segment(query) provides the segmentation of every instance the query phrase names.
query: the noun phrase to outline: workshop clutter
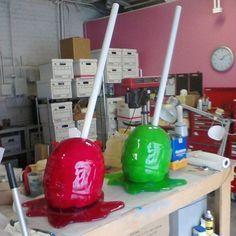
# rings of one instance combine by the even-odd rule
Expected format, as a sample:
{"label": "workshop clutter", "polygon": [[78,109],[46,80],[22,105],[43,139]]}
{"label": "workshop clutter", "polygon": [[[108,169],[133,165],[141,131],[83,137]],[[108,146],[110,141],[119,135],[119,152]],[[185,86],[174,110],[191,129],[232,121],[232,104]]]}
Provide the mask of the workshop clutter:
{"label": "workshop clutter", "polygon": [[[114,89],[115,85],[121,85],[123,78],[130,77],[139,77],[139,55],[137,49],[119,48],[109,48],[104,73],[104,87],[102,93],[99,97],[97,101],[96,108],[96,119],[97,135],[99,140],[103,143],[103,147],[107,146],[106,145],[106,141],[117,132],[119,128],[125,128],[129,127],[131,115],[130,114],[134,112],[129,109],[125,109],[128,113],[118,119],[118,102],[125,100],[122,93],[122,97],[116,94]],[[93,50],[92,53],[93,60],[98,60],[100,57],[101,49]],[[139,122],[140,118],[139,109],[137,109],[135,119],[135,123]],[[87,77],[87,87],[90,81],[88,77],[88,73],[85,73]],[[86,76],[81,76],[82,79]],[[92,67],[93,62],[91,62]],[[89,70],[92,71],[92,69]]]}
{"label": "workshop clutter", "polygon": [[[73,98],[75,99],[79,99],[77,103],[74,104],[73,112],[73,116],[75,123],[75,125],[81,133],[83,128],[85,116],[87,110],[88,100],[92,93],[96,74],[97,70],[97,59],[80,59],[78,60],[74,60],[74,79],[72,79],[72,90]],[[96,118],[94,113],[88,137],[91,140],[95,141],[97,138],[97,131]]]}
{"label": "workshop clutter", "polygon": [[214,216],[213,216],[211,211],[210,210],[206,210],[202,215],[200,220],[200,224],[196,226],[193,227],[192,234],[194,236],[205,236],[209,235],[213,236],[217,236],[214,231],[215,225],[214,220]]}
{"label": "workshop clutter", "polygon": [[124,101],[124,97],[99,97],[97,101],[96,108],[96,113],[97,123],[96,121],[98,139],[102,141],[104,147],[107,140],[109,138],[116,133],[118,129],[117,116],[118,103],[121,101]]}
{"label": "workshop clutter", "polygon": [[46,98],[49,99],[60,99],[71,98],[72,96],[71,84],[71,80],[74,76],[73,71],[73,60],[69,59],[53,59],[48,63],[39,66],[40,72],[40,81],[37,81],[37,97],[40,99]]}
{"label": "workshop clutter", "polygon": [[[38,107],[40,119],[42,125],[43,131],[44,142],[48,144],[54,141],[61,141],[69,137],[69,129],[75,127],[74,117],[72,110],[73,104],[71,99],[87,98],[91,95],[97,68],[97,59],[82,59],[78,58],[78,60],[66,59],[53,59],[48,63],[40,66],[40,81],[37,82]],[[93,140],[96,136],[94,130]]]}
{"label": "workshop clutter", "polygon": [[106,144],[106,148],[104,152],[104,157],[105,165],[108,167],[116,167],[120,169],[121,169],[122,166],[121,161],[122,151],[124,143],[127,138],[130,131],[125,132],[127,133],[117,132],[107,140]]}
{"label": "workshop clutter", "polygon": [[140,108],[129,108],[127,103],[126,103],[123,101],[119,101],[117,105],[117,113],[118,129],[123,128],[125,128],[129,126],[136,126],[141,124],[142,122],[141,106]]}
{"label": "workshop clutter", "polygon": [[43,178],[45,167],[46,167],[47,159],[43,159],[38,161],[34,164],[29,165],[24,169],[23,174],[23,180],[25,192],[26,195],[30,195],[31,197],[35,197],[39,195],[43,194]]}
{"label": "workshop clutter", "polygon": [[[110,48],[108,52],[108,56],[104,73],[105,81],[107,83],[121,83],[122,78],[138,77],[139,75],[139,61],[137,49],[130,49],[114,48]],[[99,59],[101,49],[97,49],[99,50],[93,50],[92,53],[93,58]]]}
{"label": "workshop clutter", "polygon": [[187,94],[197,94],[201,96],[203,95],[203,74],[199,72],[195,72],[197,73],[190,73],[170,74],[167,81],[167,83],[165,93],[166,96],[174,96],[181,95],[181,90],[183,90],[183,89],[187,91]]}
{"label": "workshop clutter", "polygon": [[97,60],[95,59],[81,59],[77,60],[74,60],[73,66],[74,70],[74,78],[72,81],[72,92],[73,98],[82,97],[88,97],[91,95],[95,78],[96,73],[97,69]]}
{"label": "workshop clutter", "polygon": [[72,110],[72,103],[65,99],[72,99],[72,94],[71,81],[74,76],[73,65],[73,59],[53,59],[48,63],[44,64],[40,66],[40,81],[37,82],[37,93],[39,106],[38,107],[41,125],[42,125],[44,143],[49,144],[53,141],[60,141],[69,137],[69,133],[68,130],[70,127],[74,127],[73,121]]}

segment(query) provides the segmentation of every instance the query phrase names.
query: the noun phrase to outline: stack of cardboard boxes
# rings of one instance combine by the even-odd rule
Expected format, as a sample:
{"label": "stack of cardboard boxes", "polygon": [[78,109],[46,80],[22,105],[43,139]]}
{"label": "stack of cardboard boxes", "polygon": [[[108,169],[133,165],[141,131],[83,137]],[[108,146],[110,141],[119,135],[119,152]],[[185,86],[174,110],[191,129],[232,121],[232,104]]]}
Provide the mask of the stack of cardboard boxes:
{"label": "stack of cardboard boxes", "polygon": [[69,137],[69,128],[74,127],[74,124],[72,110],[72,102],[68,100],[73,97],[72,96],[71,81],[74,76],[73,71],[73,60],[69,59],[52,59],[51,62],[40,66],[40,81],[37,82],[37,94],[38,98],[47,104],[39,104],[39,112],[41,124],[42,124],[43,132],[44,143],[49,144],[54,141],[58,141],[59,142]]}
{"label": "stack of cardboard boxes", "polygon": [[[61,53],[61,57],[64,59],[53,59],[48,63],[40,66],[40,81],[37,82],[37,95],[40,102],[45,104],[39,104],[39,111],[40,119],[43,129],[44,144],[45,143],[49,144],[54,141],[58,141],[59,142],[69,137],[69,128],[75,127],[73,112],[73,106],[72,99],[82,98],[91,96],[97,68],[97,59],[91,59],[90,40],[85,38],[74,37],[74,38],[63,39],[60,43]],[[89,138],[96,139],[96,118],[94,118],[92,122]],[[76,124],[77,128],[82,129],[84,120],[82,119],[76,120]]]}
{"label": "stack of cardboard boxes", "polygon": [[[97,60],[95,59],[77,59],[79,60],[74,60],[74,78],[72,81],[72,90],[73,98],[88,98],[91,96],[95,79],[95,77],[97,69]],[[88,136],[88,138],[92,140],[96,140],[97,138],[96,118],[95,113],[91,123],[90,130]],[[84,117],[83,115],[81,116],[74,116],[74,120],[76,120],[76,127],[81,131],[82,131],[84,123]]]}

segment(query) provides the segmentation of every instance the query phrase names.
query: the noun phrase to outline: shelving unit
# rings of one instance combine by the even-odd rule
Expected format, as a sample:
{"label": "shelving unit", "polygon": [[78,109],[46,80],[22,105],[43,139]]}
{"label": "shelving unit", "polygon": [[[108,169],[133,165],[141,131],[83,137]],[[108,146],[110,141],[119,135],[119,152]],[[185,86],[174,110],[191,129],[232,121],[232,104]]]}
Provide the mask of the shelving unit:
{"label": "shelving unit", "polygon": [[[17,165],[19,164],[23,167],[32,162],[33,152],[34,150],[32,140],[30,139],[32,132],[36,133],[39,138],[38,141],[40,141],[40,137],[41,133],[39,130],[37,125],[31,125],[27,126],[23,126],[11,127],[1,130],[0,131],[0,136],[1,144],[5,149],[5,153],[3,158],[3,162],[5,162],[17,160]],[[35,144],[38,140],[34,140]]]}
{"label": "shelving unit", "polygon": [[[98,139],[102,141],[104,149],[105,145],[108,138],[115,134],[119,127],[118,126],[117,114],[118,102],[124,101],[124,97],[115,95],[115,91],[114,87],[121,84],[123,78],[135,77],[139,77],[139,55],[137,49],[115,48],[109,48],[108,55],[104,72],[104,78],[103,87],[100,95],[98,99],[96,107],[97,125],[97,129]],[[92,51],[92,57],[99,59],[99,57],[102,49]]]}

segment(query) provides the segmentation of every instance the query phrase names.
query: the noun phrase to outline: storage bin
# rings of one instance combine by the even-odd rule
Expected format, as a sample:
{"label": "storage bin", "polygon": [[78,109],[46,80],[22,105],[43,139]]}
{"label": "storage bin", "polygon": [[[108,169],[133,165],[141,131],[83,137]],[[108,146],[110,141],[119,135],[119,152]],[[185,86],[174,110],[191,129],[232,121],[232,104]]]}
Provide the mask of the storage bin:
{"label": "storage bin", "polygon": [[134,78],[139,76],[139,71],[137,67],[123,67],[122,76],[122,78],[130,78],[134,77]]}
{"label": "storage bin", "polygon": [[[96,118],[93,118],[91,124],[88,136],[89,140],[91,137],[92,139],[96,137],[97,137],[97,133],[96,122]],[[81,133],[84,125],[84,120],[78,120],[74,123],[76,123],[76,127],[80,130]]]}
{"label": "storage bin", "polygon": [[121,83],[122,77],[122,67],[116,66],[106,66],[105,69],[104,74],[106,84],[107,83]]}
{"label": "storage bin", "polygon": [[7,155],[17,154],[17,153],[21,152],[21,136],[20,134],[18,135],[13,135],[9,136],[1,137],[0,142],[1,140],[1,146],[5,148],[5,150],[4,154]]}
{"label": "storage bin", "polygon": [[97,59],[81,59],[77,60],[74,60],[73,67],[74,71],[74,75],[75,77],[80,76],[95,76],[97,71]]}
{"label": "storage bin", "polygon": [[92,93],[94,82],[95,81],[94,77],[89,77],[91,78],[77,78],[72,80],[72,94],[73,98],[80,97],[90,97]]}
{"label": "storage bin", "polygon": [[42,104],[40,104],[39,107],[40,120],[42,124],[47,123],[54,123],[71,122],[73,121],[72,104],[72,102],[62,102],[58,103]]}
{"label": "storage bin", "polygon": [[38,81],[37,84],[37,97],[41,99],[41,98],[56,99],[68,98],[72,98],[71,80],[65,80],[67,81],[62,80],[58,80],[52,79],[49,81]]}
{"label": "storage bin", "polygon": [[57,79],[62,80],[72,80],[70,79],[74,78],[73,65],[73,60],[69,59],[52,59],[51,62],[39,66],[40,72],[40,78],[41,82],[43,80]]}
{"label": "storage bin", "polygon": [[61,141],[69,138],[69,128],[71,128],[75,127],[75,123],[73,122],[70,122],[66,123],[48,124],[44,124],[43,127],[43,135],[44,141],[46,144],[50,144],[50,143],[55,141],[59,142]]}

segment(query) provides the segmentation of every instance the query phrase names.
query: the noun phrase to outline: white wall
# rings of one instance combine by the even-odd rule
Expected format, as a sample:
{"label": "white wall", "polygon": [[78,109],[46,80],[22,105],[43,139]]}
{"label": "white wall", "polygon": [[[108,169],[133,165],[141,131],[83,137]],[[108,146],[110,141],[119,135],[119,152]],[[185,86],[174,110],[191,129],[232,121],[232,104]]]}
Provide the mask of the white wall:
{"label": "white wall", "polygon": [[[12,75],[15,75],[19,77],[26,77],[26,71],[32,71],[33,76],[38,74],[38,65],[48,62],[52,58],[58,58],[59,46],[57,6],[50,1],[46,0],[0,0],[0,55],[3,60],[3,74],[0,70],[0,83],[13,83]],[[0,96],[0,125],[3,118],[10,118],[12,124],[21,124],[30,123],[30,104],[26,96],[14,97],[6,97]],[[95,18],[99,16],[97,12],[88,8],[76,7],[73,5],[66,5],[64,8],[64,18],[65,38],[75,36],[83,37],[83,22],[87,20]],[[34,94],[35,88],[35,83],[28,83],[29,94]],[[21,101],[17,103],[18,99]],[[15,118],[17,114],[17,119]]]}

